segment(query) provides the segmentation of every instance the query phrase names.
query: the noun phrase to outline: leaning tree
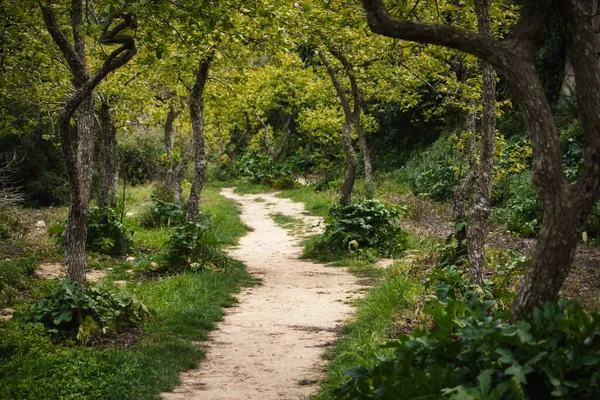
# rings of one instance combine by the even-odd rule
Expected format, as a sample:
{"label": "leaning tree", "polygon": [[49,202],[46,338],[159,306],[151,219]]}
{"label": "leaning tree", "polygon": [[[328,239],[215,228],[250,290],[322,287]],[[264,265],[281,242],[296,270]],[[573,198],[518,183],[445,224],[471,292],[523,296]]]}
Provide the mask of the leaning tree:
{"label": "leaning tree", "polygon": [[475,55],[491,65],[510,83],[530,135],[533,153],[533,180],[542,205],[543,221],[537,245],[531,262],[519,286],[513,305],[512,319],[516,320],[528,315],[545,302],[556,298],[571,267],[581,230],[600,194],[600,86],[597,55],[592,24],[592,1],[563,0],[558,2],[566,22],[568,33],[568,54],[572,64],[576,85],[576,99],[583,126],[585,146],[583,166],[576,182],[570,185],[565,178],[557,127],[534,64],[534,57],[541,40],[544,16],[551,0],[531,0],[524,2],[518,23],[508,40],[496,40],[485,34],[472,32],[443,24],[415,22],[392,17],[381,0],[361,0],[367,15],[368,23],[372,31],[395,38],[450,47]]}

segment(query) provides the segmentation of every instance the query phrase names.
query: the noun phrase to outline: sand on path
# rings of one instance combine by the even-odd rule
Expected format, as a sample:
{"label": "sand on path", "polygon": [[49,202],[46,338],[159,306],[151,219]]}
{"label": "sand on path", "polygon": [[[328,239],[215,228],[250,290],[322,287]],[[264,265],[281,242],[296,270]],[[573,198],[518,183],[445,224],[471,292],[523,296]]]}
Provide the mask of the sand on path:
{"label": "sand on path", "polygon": [[300,260],[299,240],[275,224],[268,214],[281,213],[302,220],[307,228],[316,225],[320,219],[306,215],[303,204],[280,198],[271,193],[255,195],[236,195],[231,188],[221,190],[222,195],[237,202],[242,210],[242,221],[254,229],[241,239],[238,247],[231,250],[229,254],[245,263],[250,273],[263,281],[261,285],[243,290],[237,297],[240,304],[228,311],[226,316],[211,335],[206,356],[198,369],[187,371],[181,375],[181,384],[173,392],[161,394],[166,400],[193,399],[255,399],[259,400],[306,399],[318,390],[318,380],[322,376],[324,363],[322,355],[335,339],[337,330],[344,320],[351,316],[352,308],[348,302],[357,297],[361,287],[355,278],[344,268],[335,268]]}

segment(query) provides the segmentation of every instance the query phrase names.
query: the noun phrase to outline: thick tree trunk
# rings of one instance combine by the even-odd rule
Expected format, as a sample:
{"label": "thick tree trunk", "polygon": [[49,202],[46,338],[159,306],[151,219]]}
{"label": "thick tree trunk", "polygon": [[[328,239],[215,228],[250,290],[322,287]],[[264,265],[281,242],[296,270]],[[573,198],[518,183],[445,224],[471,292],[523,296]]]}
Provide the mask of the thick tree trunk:
{"label": "thick tree trunk", "polygon": [[594,31],[590,17],[593,10],[592,2],[563,1],[559,4],[567,22],[568,34],[568,52],[573,68],[576,86],[576,99],[584,130],[584,164],[576,183],[571,185],[567,183],[564,174],[558,133],[549,104],[535,70],[534,55],[542,34],[544,12],[549,2],[545,0],[534,0],[523,2],[520,19],[510,39],[500,42],[486,36],[439,24],[426,24],[397,20],[391,17],[380,0],[361,0],[368,14],[368,21],[371,29],[382,34],[400,39],[443,45],[473,54],[494,66],[497,71],[505,75],[512,87],[530,135],[533,153],[533,178],[543,209],[543,222],[535,252],[530,265],[517,291],[513,304],[512,321],[529,315],[546,301],[554,301],[570,269],[580,232],[600,193],[600,101],[600,71],[597,67],[598,63]]}
{"label": "thick tree trunk", "polygon": [[194,86],[190,94],[189,101],[190,115],[192,123],[194,159],[194,178],[186,208],[186,220],[190,222],[195,222],[198,218],[200,208],[201,196],[207,164],[205,151],[204,136],[204,120],[202,108],[202,102],[203,92],[207,81],[210,64],[212,60],[212,55],[207,58],[202,60],[198,69]]}
{"label": "thick tree trunk", "polygon": [[181,112],[175,109],[173,102],[169,102],[169,110],[164,127],[164,142],[166,154],[166,162],[167,164],[165,174],[165,194],[169,200],[173,200],[175,196],[175,182],[176,178],[175,173],[176,169],[174,165],[172,152],[174,139],[174,122],[180,113]]}
{"label": "thick tree trunk", "polygon": [[87,221],[92,182],[94,119],[94,103],[93,92],[81,103],[78,110],[77,127],[78,139],[76,161],[77,169],[75,173],[77,177],[76,182],[70,182],[70,201],[67,225],[63,234],[65,249],[65,258],[69,278],[75,282],[81,287],[85,287],[87,267],[85,246],[87,234]]}
{"label": "thick tree trunk", "polygon": [[[136,26],[135,21],[129,16],[122,15],[123,22],[111,29],[112,18],[109,20],[100,39],[102,43],[121,44],[119,48],[111,52],[100,67],[90,76],[86,63],[85,39],[82,35],[83,30],[83,0],[71,0],[70,19],[72,31],[73,45],[69,40],[67,35],[60,29],[53,11],[49,6],[49,2],[39,3],[45,25],[52,38],[59,48],[73,76],[73,82],[76,90],[68,99],[59,112],[58,123],[58,132],[69,178],[70,192],[69,218],[64,232],[65,250],[65,258],[69,277],[83,290],[85,290],[86,257],[85,249],[87,217],[91,188],[94,139],[94,103],[93,90],[108,74],[128,62],[136,52],[135,41],[129,36],[125,35],[122,31]],[[78,111],[77,138],[75,142],[71,134],[71,117]]]}
{"label": "thick tree trunk", "polygon": [[95,153],[96,153],[96,163],[99,183],[98,188],[98,207],[104,207],[108,206],[115,209],[117,201],[119,161],[117,131],[110,114],[109,105],[103,101],[100,108],[100,128],[97,137]]}
{"label": "thick tree trunk", "polygon": [[338,79],[335,71],[322,49],[318,48],[318,55],[325,66],[331,79],[341,104],[344,112],[345,122],[342,131],[342,144],[346,157],[346,167],[343,182],[340,191],[340,203],[343,205],[350,205],[354,185],[356,178],[357,159],[352,142],[352,128],[354,125],[354,121],[347,96],[341,84]]}
{"label": "thick tree trunk", "polygon": [[[491,65],[483,62],[483,84],[482,89],[483,107],[480,133],[481,131],[479,166],[476,178],[476,187],[470,211],[469,223],[467,236],[469,267],[469,274],[471,281],[479,286],[483,286],[485,263],[485,237],[489,229],[488,223],[491,212],[491,196],[494,165],[494,150],[496,119],[495,106],[496,85],[495,80],[495,71]],[[485,35],[491,36],[488,0],[476,0],[475,4],[480,32]]]}

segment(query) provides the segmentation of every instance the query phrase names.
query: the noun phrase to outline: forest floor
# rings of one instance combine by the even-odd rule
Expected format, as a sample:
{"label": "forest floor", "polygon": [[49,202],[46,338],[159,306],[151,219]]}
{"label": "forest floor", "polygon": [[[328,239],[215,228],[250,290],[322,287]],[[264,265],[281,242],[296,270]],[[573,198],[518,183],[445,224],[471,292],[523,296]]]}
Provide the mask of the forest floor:
{"label": "forest floor", "polygon": [[[397,204],[407,205],[410,214],[403,222],[403,228],[417,237],[427,237],[439,241],[445,241],[454,231],[451,206],[447,204],[438,203],[410,194],[387,194],[384,200]],[[566,280],[561,293],[565,297],[578,300],[588,309],[600,310],[600,248],[587,245],[581,243],[578,247],[571,271]],[[537,240],[533,238],[524,238],[516,236],[507,231],[505,226],[492,224],[491,229],[486,239],[486,246],[491,249],[500,250],[514,249],[529,258],[533,255]]]}
{"label": "forest floor", "polygon": [[[242,211],[241,219],[254,230],[241,239],[239,245],[229,251],[231,256],[245,263],[249,272],[262,280],[262,285],[245,289],[238,297],[239,305],[229,310],[227,315],[212,334],[206,357],[199,368],[182,373],[181,385],[172,392],[162,394],[163,399],[304,399],[317,392],[320,375],[324,372],[322,354],[335,342],[337,331],[353,310],[349,303],[361,295],[361,286],[347,268],[333,267],[300,260],[300,239],[296,234],[314,234],[310,228],[316,226],[321,219],[308,216],[303,204],[276,197],[274,193],[238,195],[230,187],[221,191],[222,195],[237,202]],[[276,215],[283,215],[298,221],[305,229],[297,229],[294,235],[274,222]]]}

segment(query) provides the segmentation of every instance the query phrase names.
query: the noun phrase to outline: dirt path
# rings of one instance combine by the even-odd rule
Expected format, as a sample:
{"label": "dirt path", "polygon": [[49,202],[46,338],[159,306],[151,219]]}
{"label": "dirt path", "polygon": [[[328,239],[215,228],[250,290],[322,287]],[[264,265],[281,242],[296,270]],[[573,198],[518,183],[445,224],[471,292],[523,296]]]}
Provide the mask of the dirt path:
{"label": "dirt path", "polygon": [[267,194],[241,196],[234,194],[232,189],[224,189],[221,194],[241,204],[242,220],[254,230],[241,239],[239,247],[232,250],[229,254],[245,263],[250,273],[263,280],[262,285],[248,289],[238,296],[239,306],[231,309],[217,330],[212,334],[206,358],[199,369],[181,374],[182,384],[171,393],[163,393],[163,399],[255,399],[266,400],[305,399],[318,390],[318,382],[324,363],[321,356],[334,340],[336,330],[344,319],[350,316],[352,309],[348,301],[357,296],[360,288],[353,276],[343,268],[334,268],[299,260],[300,248],[296,239],[274,223],[269,214],[280,213],[303,220],[307,227],[316,224],[319,220],[305,215],[303,205]]}

